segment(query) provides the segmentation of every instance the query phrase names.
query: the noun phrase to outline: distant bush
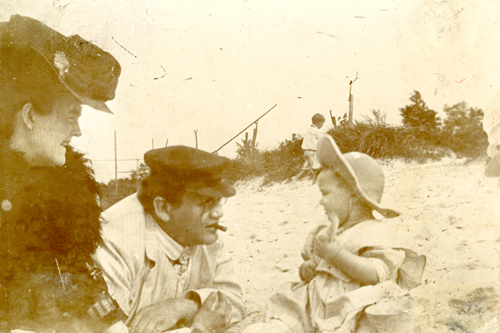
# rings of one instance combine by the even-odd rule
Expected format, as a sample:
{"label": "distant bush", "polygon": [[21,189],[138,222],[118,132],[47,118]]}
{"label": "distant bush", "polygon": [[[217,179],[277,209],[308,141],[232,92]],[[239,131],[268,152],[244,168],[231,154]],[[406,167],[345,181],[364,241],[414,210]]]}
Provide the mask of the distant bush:
{"label": "distant bush", "polygon": [[138,190],[140,182],[138,179],[122,178],[117,181],[113,180],[109,181],[108,184],[101,184],[102,192],[101,205],[105,210],[117,202],[134,193]]}
{"label": "distant bush", "polygon": [[437,129],[440,124],[440,120],[438,116],[436,111],[429,109],[425,102],[423,100],[421,95],[418,91],[414,90],[414,92],[410,99],[413,103],[404,107],[399,109],[402,117],[403,125],[409,127],[424,127],[428,129]]}
{"label": "distant bush", "polygon": [[251,152],[242,152],[233,160],[233,164],[226,170],[224,176],[231,181],[243,180],[258,177],[263,177],[265,184],[282,181],[287,179],[299,172],[302,162],[302,158],[303,152],[301,148],[302,138],[293,133],[291,140],[286,140],[279,145],[279,147],[268,151],[261,151],[256,148],[252,148]]}
{"label": "distant bush", "polygon": [[[430,159],[439,159],[450,152],[447,148],[439,145],[436,136],[438,131],[423,127],[390,126],[385,123],[385,117],[378,111],[373,111],[375,118],[367,118],[363,121],[350,125],[344,123],[330,130],[328,134],[332,136],[343,153],[358,151],[379,159],[389,159],[402,158],[406,160],[413,160],[424,161]],[[264,185],[289,179],[300,171],[303,160],[303,152],[301,148],[302,140],[300,136],[293,134],[291,140],[286,140],[280,144],[278,148],[267,151],[262,151],[255,149],[245,152],[240,149],[237,158],[233,160],[233,165],[225,171],[225,177],[233,182],[262,176]]]}
{"label": "distant bush", "polygon": [[[429,109],[417,90],[410,98],[411,104],[400,109],[403,120],[403,126],[393,126],[386,124],[386,115],[379,110],[372,110],[372,116],[349,125],[346,116],[335,120],[336,126],[327,133],[332,136],[343,153],[358,151],[378,159],[392,159],[401,158],[407,161],[414,160],[424,162],[429,159],[434,160],[453,153],[459,157],[476,158],[486,154],[487,137],[482,128],[483,110],[476,108],[468,107],[465,102],[443,107],[446,117],[442,123],[435,111]],[[232,164],[224,173],[224,177],[232,182],[254,178],[262,177],[264,185],[287,180],[299,172],[303,162],[302,137],[293,133],[291,140],[285,140],[277,148],[262,152],[255,143],[247,137],[237,144],[237,155]],[[116,190],[114,180],[104,186],[104,195],[103,204],[105,208],[117,201],[137,191],[141,179],[148,173],[147,166],[142,165],[132,173],[130,178],[118,180],[118,190]]]}
{"label": "distant bush", "polygon": [[482,110],[478,108],[467,107],[466,102],[462,102],[449,107],[445,104],[444,111],[447,116],[443,124],[442,143],[448,147],[460,157],[476,158],[485,154],[488,143],[487,134],[483,131],[482,122],[484,114]]}
{"label": "distant bush", "polygon": [[446,155],[447,149],[438,145],[435,138],[436,131],[425,127],[417,127],[391,126],[384,123],[379,124],[366,120],[362,122],[356,122],[351,126],[337,126],[327,133],[332,136],[342,152],[345,153],[355,151],[361,152],[378,159],[389,159],[402,158],[406,160],[416,160],[423,161],[427,159],[438,159]]}

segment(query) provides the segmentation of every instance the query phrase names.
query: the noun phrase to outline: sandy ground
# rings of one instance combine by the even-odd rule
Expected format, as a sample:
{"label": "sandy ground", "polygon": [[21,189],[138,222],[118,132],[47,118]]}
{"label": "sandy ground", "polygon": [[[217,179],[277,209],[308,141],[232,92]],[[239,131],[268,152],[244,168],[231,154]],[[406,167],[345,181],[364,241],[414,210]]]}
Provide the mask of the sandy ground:
{"label": "sandy ground", "polygon": [[[430,300],[434,332],[474,332],[500,312],[500,231],[499,227],[500,215],[498,180],[483,177],[484,164],[479,162],[468,163],[464,160],[448,159],[442,161],[423,164],[394,161],[383,165],[386,176],[386,189],[383,204],[398,208],[403,217],[389,222],[415,242],[421,253],[427,255],[427,266],[423,278],[422,286],[412,290],[412,294]],[[239,193],[226,203],[224,222],[228,227],[228,245],[234,253],[237,273],[245,289],[248,317],[230,332],[238,332],[251,323],[259,320],[267,300],[274,290],[284,281],[298,281],[298,268],[302,262],[300,254],[307,232],[317,224],[327,220],[319,203],[319,191],[308,178],[293,184],[278,184],[264,188],[256,181],[239,184]]]}

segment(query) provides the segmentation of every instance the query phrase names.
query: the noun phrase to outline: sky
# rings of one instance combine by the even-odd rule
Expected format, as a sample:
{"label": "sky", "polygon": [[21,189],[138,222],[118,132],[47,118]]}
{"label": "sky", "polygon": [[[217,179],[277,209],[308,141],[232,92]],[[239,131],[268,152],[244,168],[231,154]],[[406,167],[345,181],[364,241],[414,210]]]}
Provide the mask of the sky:
{"label": "sky", "polygon": [[[443,107],[465,101],[469,106],[483,108],[500,89],[500,16],[500,2],[488,0],[357,0],[346,1],[324,0],[260,0],[154,1],[132,0],[0,0],[0,21],[7,21],[12,13],[29,16],[37,19],[66,35],[78,34],[109,52],[121,63],[122,71],[115,99],[108,104],[115,114],[110,115],[85,107],[81,121],[83,136],[72,142],[92,159],[98,180],[106,181],[114,177],[114,134],[116,130],[119,177],[129,176],[127,172],[136,167],[147,150],[168,145],[195,146],[195,130],[200,150],[214,151],[272,107],[277,106],[258,122],[257,147],[269,150],[296,133],[304,134],[314,114],[342,116],[348,111],[349,82],[359,76],[352,86],[354,98],[354,118],[360,120],[374,109],[385,113],[390,124],[401,124],[399,109],[407,105],[414,90],[418,90],[429,107],[442,114]],[[241,142],[243,134],[218,152],[224,156],[235,157],[236,142]],[[253,125],[247,132],[252,136]]]}

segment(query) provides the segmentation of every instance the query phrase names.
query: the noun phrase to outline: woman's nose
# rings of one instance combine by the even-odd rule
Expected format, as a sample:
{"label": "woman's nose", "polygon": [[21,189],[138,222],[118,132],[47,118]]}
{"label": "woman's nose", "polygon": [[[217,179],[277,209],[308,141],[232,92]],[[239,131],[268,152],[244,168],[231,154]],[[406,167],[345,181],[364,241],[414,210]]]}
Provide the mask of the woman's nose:
{"label": "woman's nose", "polygon": [[72,135],[76,137],[80,137],[82,134],[79,123],[77,121],[76,123],[73,127]]}

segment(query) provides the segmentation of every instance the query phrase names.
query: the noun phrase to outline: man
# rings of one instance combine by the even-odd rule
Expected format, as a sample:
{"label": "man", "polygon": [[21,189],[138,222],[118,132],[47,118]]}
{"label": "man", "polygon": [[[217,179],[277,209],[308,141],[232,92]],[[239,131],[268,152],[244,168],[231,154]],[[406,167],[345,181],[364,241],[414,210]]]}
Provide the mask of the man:
{"label": "man", "polygon": [[[232,261],[218,232],[226,228],[218,223],[223,215],[222,204],[224,199],[235,194],[235,189],[221,177],[230,160],[196,149],[183,146],[173,146],[149,151],[145,155],[145,163],[150,167],[150,174],[142,183],[139,192],[128,197],[106,210],[104,217],[107,222],[103,227],[104,246],[98,250],[94,258],[103,273],[111,294],[128,316],[131,332],[161,332],[174,327],[188,326],[193,320],[192,331],[209,332],[222,332],[226,326],[242,319],[245,314],[241,288],[233,273]],[[214,311],[207,306],[200,308],[203,303],[219,304]]]}

